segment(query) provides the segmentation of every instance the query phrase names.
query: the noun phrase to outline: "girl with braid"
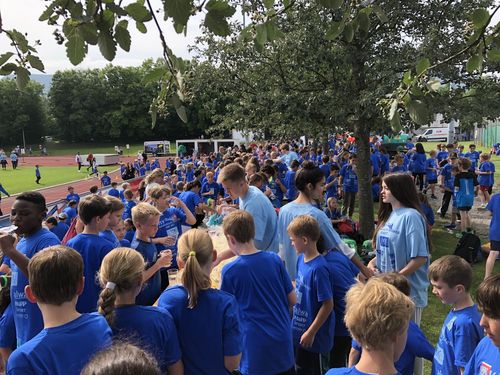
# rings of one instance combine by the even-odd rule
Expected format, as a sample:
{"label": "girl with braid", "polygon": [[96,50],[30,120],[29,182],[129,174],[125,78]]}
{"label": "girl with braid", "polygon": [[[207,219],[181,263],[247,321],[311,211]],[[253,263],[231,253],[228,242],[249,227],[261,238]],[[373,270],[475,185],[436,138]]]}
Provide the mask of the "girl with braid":
{"label": "girl with braid", "polygon": [[240,326],[238,307],[235,297],[227,292],[211,288],[210,274],[217,254],[214,250],[211,239],[206,230],[192,229],[182,234],[178,242],[177,265],[183,270],[182,277],[182,284],[166,289],[159,298],[158,306],[165,308],[172,314],[178,333],[186,374],[211,375],[228,375],[239,367],[242,349],[242,336]]}
{"label": "girl with braid", "polygon": [[104,257],[99,274],[99,279],[102,289],[98,303],[98,312],[104,316],[112,329],[115,336],[133,342],[140,347],[154,355],[164,374],[167,370],[169,375],[183,375],[183,367],[176,329],[171,315],[167,311],[153,307],[136,305],[135,300],[143,285],[143,274],[145,267],[144,260],[140,253],[133,249],[127,248],[118,248],[113,250]]}

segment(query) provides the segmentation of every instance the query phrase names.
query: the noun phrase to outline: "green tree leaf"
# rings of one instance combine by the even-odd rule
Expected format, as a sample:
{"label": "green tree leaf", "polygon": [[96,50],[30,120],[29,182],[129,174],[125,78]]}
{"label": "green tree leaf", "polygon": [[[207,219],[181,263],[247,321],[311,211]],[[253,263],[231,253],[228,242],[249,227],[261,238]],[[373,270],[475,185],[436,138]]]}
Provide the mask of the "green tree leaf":
{"label": "green tree leaf", "polygon": [[269,9],[273,9],[274,5],[274,0],[263,0],[265,8],[269,10]]}
{"label": "green tree leaf", "polygon": [[11,30],[10,33],[15,42],[18,46],[22,53],[27,53],[29,49],[28,48],[28,42],[24,35],[16,30]]}
{"label": "green tree leaf", "polygon": [[189,122],[188,121],[188,119],[186,109],[184,105],[182,105],[180,106],[175,108],[178,115],[181,120],[185,123]]}
{"label": "green tree leaf", "polygon": [[354,24],[350,23],[346,25],[345,26],[343,33],[344,38],[348,43],[352,42],[354,35],[354,30],[353,25]]}
{"label": "green tree leaf", "polygon": [[500,61],[500,48],[494,48],[490,50],[489,50],[487,55],[489,60],[495,62],[496,62]]}
{"label": "green tree leaf", "polygon": [[159,66],[154,68],[150,71],[144,76],[143,81],[145,83],[157,82],[166,74],[167,70],[165,66]]}
{"label": "green tree leaf", "polygon": [[472,15],[472,21],[474,25],[475,28],[478,29],[485,27],[487,24],[490,16],[489,12],[485,9],[484,8],[475,9]]}
{"label": "green tree leaf", "polygon": [[426,85],[429,90],[430,91],[434,92],[438,92],[439,91],[441,87],[441,83],[439,79],[439,78],[434,77],[429,80]]}
{"label": "green tree leaf", "polygon": [[15,54],[11,52],[7,52],[0,55],[0,66],[2,65],[10,59],[10,58]]}
{"label": "green tree leaf", "polygon": [[144,23],[140,22],[137,21],[136,23],[136,27],[138,31],[144,34],[147,33],[147,28]]}
{"label": "green tree leaf", "polygon": [[78,26],[78,31],[87,44],[96,45],[98,41],[98,36],[96,24],[87,22],[88,23],[83,23]]}
{"label": "green tree leaf", "polygon": [[319,0],[319,3],[323,6],[330,9],[337,9],[341,7],[344,1],[342,0]]}
{"label": "green tree leaf", "polygon": [[145,22],[149,21],[153,18],[152,17],[149,11],[144,5],[137,3],[131,3],[124,8],[125,10],[135,21],[140,22]]}
{"label": "green tree leaf", "polygon": [[30,76],[30,72],[25,68],[20,66],[18,66],[16,70],[16,82],[17,88],[21,91],[23,91],[28,83],[30,79],[29,76]]}
{"label": "green tree leaf", "polygon": [[407,110],[410,117],[416,124],[421,125],[428,123],[430,118],[428,110],[426,105],[420,100],[413,100],[408,103]]}
{"label": "green tree leaf", "polygon": [[342,21],[334,22],[333,21],[331,25],[325,36],[326,40],[333,40],[335,39],[343,32],[345,24],[343,20]]}
{"label": "green tree leaf", "polygon": [[101,31],[98,36],[98,45],[102,55],[104,57],[109,61],[113,60],[116,54],[116,43],[112,36],[108,32],[104,31]]}
{"label": "green tree leaf", "polygon": [[39,20],[40,21],[45,21],[49,19],[52,15],[54,12],[56,6],[59,1],[60,0],[54,0],[56,1],[52,1],[46,8],[44,12],[40,15]]}
{"label": "green tree leaf", "polygon": [[0,68],[0,75],[8,75],[15,71],[16,70],[18,66],[16,64],[12,63],[7,63]]}
{"label": "green tree leaf", "polygon": [[419,60],[416,65],[416,69],[417,75],[419,75],[421,74],[430,67],[430,62],[428,58],[423,58]]}
{"label": "green tree leaf", "polygon": [[118,44],[122,49],[126,51],[130,51],[131,41],[131,37],[129,32],[127,28],[128,26],[128,21],[126,20],[122,20],[116,25],[115,30],[115,38]]}
{"label": "green tree leaf", "polygon": [[373,5],[371,6],[373,11],[376,15],[382,24],[383,23],[387,23],[389,22],[388,18],[386,14],[379,5]]}
{"label": "green tree leaf", "polygon": [[87,52],[87,46],[84,39],[77,29],[73,27],[73,30],[67,36],[67,40],[65,44],[66,48],[66,53],[70,61],[73,65],[77,65],[82,62]]}
{"label": "green tree leaf", "polygon": [[117,15],[122,16],[127,16],[128,14],[126,10],[114,3],[108,3],[110,4],[106,4],[106,8],[110,10]]}
{"label": "green tree leaf", "polygon": [[259,46],[264,46],[267,41],[267,29],[265,24],[260,24],[256,26],[256,36],[255,40]]}
{"label": "green tree leaf", "polygon": [[365,32],[368,32],[370,28],[371,24],[369,17],[366,13],[362,12],[360,12],[357,17],[359,24],[360,29]]}
{"label": "green tree leaf", "polygon": [[38,70],[42,72],[44,72],[44,65],[40,59],[36,56],[31,54],[26,57],[31,67]]}
{"label": "green tree leaf", "polygon": [[[192,11],[193,5],[191,0],[164,0],[165,19],[169,17],[173,18],[175,24],[178,24],[184,27],[186,26]],[[178,29],[175,30],[179,33]]]}
{"label": "green tree leaf", "polygon": [[392,121],[397,112],[398,108],[398,101],[397,99],[393,99],[391,102],[390,110],[389,115],[389,120]]}
{"label": "green tree leaf", "polygon": [[230,30],[228,22],[223,18],[221,18],[212,12],[209,11],[205,17],[204,25],[212,32],[216,35],[221,36],[226,36],[230,34]]}
{"label": "green tree leaf", "polygon": [[394,115],[390,121],[390,125],[393,131],[400,131],[402,127],[401,126],[400,113],[396,111]]}
{"label": "green tree leaf", "polygon": [[480,71],[482,70],[482,56],[478,55],[474,55],[467,61],[466,66],[466,70],[470,73],[471,73],[477,70]]}

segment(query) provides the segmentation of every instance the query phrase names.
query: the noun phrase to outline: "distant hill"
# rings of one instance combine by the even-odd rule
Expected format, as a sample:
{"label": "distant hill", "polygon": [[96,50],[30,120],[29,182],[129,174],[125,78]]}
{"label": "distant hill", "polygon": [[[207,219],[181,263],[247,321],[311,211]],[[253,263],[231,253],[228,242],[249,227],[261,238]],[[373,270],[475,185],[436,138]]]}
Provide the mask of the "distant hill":
{"label": "distant hill", "polygon": [[48,94],[49,91],[51,86],[52,80],[52,75],[46,74],[33,74],[30,76],[32,80],[38,82],[44,86],[44,94]]}

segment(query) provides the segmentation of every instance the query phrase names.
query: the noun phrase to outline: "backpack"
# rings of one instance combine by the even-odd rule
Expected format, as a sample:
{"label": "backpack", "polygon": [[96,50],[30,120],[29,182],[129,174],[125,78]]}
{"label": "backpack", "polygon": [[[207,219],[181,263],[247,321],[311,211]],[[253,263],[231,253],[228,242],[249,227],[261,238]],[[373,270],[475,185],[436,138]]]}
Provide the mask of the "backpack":
{"label": "backpack", "polygon": [[480,256],[481,248],[481,243],[479,237],[473,233],[467,232],[462,234],[462,236],[458,242],[453,254],[461,257],[471,264],[477,262]]}

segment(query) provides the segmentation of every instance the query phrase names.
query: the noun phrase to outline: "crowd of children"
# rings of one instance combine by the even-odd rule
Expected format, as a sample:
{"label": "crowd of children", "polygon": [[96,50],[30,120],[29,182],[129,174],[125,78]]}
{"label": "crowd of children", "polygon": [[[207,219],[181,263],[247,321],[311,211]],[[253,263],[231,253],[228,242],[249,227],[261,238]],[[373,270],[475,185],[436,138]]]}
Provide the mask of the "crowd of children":
{"label": "crowd of children", "polygon": [[[431,263],[426,239],[418,240],[424,251],[408,250],[408,259],[390,260],[390,254],[377,254],[377,270],[386,272],[376,276],[341,239],[334,228],[353,215],[358,184],[356,146],[330,139],[328,152],[291,144],[236,147],[206,156],[168,159],[165,171],[153,162],[141,186],[140,198],[126,181],[120,188],[114,181],[104,197],[97,190],[82,199],[72,187],[68,188],[67,209],[47,219],[44,197],[35,191],[17,195],[10,217],[18,235],[0,234],[0,248],[3,253],[0,282],[0,356],[8,374],[115,374],[130,373],[283,375],[350,374],[413,374],[418,357],[432,361],[432,374],[494,374],[500,371],[500,277],[488,276],[478,290],[477,307],[471,298],[472,267],[459,256],[445,256]],[[439,186],[444,192],[440,215],[444,215],[452,198],[464,230],[471,228],[467,213],[473,207],[474,190],[480,190],[487,209],[493,213],[492,227],[500,225],[499,195],[490,197],[494,167],[488,166],[488,157],[471,152],[459,158],[456,145],[441,146],[426,157],[420,144],[405,153],[398,153],[392,164],[384,147],[374,142],[371,155],[373,179],[383,203],[399,213],[415,210],[424,235],[435,221],[424,191],[433,199]],[[419,328],[422,305],[416,285],[426,293],[429,280],[434,294],[452,308],[445,321],[435,350]],[[215,251],[209,232],[202,228],[206,214],[222,218],[222,229],[228,245],[227,251]],[[411,173],[414,180],[405,175],[415,193],[408,202],[394,191],[393,173]],[[380,216],[383,228],[377,229],[377,250],[392,247],[382,236],[394,237],[398,227],[386,224],[395,218]],[[220,289],[212,288],[211,273],[215,264],[234,256],[222,269]],[[492,255],[498,256],[500,238],[490,232]],[[179,272],[178,285],[171,285],[170,271]],[[422,192],[417,201],[416,189]]]}

